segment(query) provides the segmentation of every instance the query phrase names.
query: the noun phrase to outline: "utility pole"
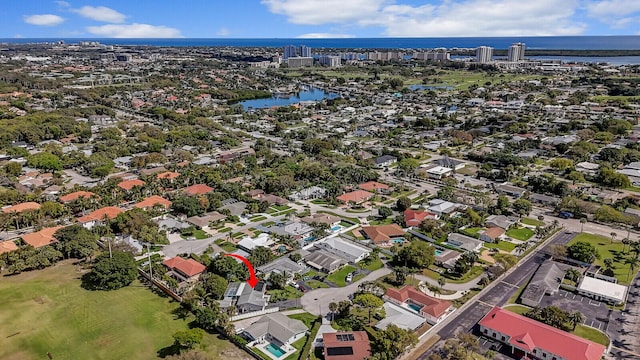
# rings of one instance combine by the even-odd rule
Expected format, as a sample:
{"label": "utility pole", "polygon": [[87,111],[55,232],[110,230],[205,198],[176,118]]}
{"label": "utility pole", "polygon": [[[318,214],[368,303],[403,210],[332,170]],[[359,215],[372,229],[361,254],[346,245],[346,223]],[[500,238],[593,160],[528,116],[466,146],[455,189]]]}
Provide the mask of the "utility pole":
{"label": "utility pole", "polygon": [[150,254],[150,250],[149,243],[146,243],[147,248],[147,252],[149,265],[149,269],[150,279],[153,284],[153,282],[152,267]]}
{"label": "utility pole", "polygon": [[111,242],[111,238],[109,237],[107,237],[109,252],[110,258],[112,258],[112,253]]}

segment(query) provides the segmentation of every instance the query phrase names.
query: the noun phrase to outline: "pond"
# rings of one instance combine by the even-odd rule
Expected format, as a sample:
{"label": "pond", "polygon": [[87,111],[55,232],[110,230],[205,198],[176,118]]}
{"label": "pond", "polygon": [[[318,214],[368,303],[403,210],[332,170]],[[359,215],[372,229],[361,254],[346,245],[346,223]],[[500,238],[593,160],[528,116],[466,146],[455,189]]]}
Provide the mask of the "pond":
{"label": "pond", "polygon": [[299,92],[290,96],[281,96],[268,98],[247,100],[238,103],[246,110],[251,108],[255,109],[264,108],[268,108],[276,106],[287,106],[306,101],[319,101],[325,99],[334,99],[339,97],[339,94],[331,92],[325,92],[324,90],[316,88],[310,88]]}

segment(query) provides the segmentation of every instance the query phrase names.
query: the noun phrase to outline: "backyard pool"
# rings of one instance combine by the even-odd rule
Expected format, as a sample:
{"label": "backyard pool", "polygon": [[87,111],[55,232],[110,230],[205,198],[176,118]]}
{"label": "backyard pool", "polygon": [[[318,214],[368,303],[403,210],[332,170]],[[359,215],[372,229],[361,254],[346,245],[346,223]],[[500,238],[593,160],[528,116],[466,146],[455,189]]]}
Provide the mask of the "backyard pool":
{"label": "backyard pool", "polygon": [[265,349],[271,353],[273,355],[278,358],[284,355],[286,352],[281,349],[281,348],[277,346],[272,343],[269,343],[269,344],[265,346]]}
{"label": "backyard pool", "polygon": [[394,239],[391,239],[391,242],[394,243],[400,244],[404,243],[404,239],[402,238],[398,238]]}
{"label": "backyard pool", "polygon": [[414,304],[407,304],[409,308],[410,308],[415,311],[419,313],[422,307],[422,306]]}
{"label": "backyard pool", "polygon": [[342,227],[339,225],[335,225],[337,226],[334,226],[330,229],[335,232],[335,231],[339,231]]}
{"label": "backyard pool", "polygon": [[439,256],[443,254],[444,251],[440,249],[435,249],[435,256]]}

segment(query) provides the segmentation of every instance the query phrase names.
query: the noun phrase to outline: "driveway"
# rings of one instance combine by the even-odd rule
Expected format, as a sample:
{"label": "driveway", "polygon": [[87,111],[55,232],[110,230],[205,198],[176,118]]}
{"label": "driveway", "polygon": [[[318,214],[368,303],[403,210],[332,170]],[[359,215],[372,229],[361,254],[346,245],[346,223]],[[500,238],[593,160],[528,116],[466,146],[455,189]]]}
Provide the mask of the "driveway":
{"label": "driveway", "polygon": [[350,295],[357,291],[359,284],[365,281],[372,281],[391,273],[393,270],[387,267],[382,268],[374,271],[358,281],[341,288],[321,288],[305,293],[301,299],[301,303],[304,310],[315,315],[323,315],[323,316],[329,312],[329,303],[348,300]]}
{"label": "driveway", "polygon": [[556,306],[566,311],[570,312],[579,311],[584,315],[585,319],[584,324],[605,332],[609,321],[610,312],[606,304],[596,300],[577,294],[560,289],[558,293],[550,296],[546,295],[543,298],[540,303],[540,307],[544,307],[552,305]]}

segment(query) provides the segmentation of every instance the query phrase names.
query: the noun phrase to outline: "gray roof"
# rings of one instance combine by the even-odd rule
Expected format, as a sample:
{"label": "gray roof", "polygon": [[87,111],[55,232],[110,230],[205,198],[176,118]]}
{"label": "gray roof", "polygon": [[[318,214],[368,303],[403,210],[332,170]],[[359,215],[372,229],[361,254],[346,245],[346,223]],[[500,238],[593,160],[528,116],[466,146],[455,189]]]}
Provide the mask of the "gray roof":
{"label": "gray roof", "polygon": [[308,331],[308,329],[302,321],[290,318],[280,313],[272,313],[264,316],[243,331],[248,334],[254,339],[258,339],[268,334],[273,338],[277,340],[282,344],[287,343],[289,339],[297,334]]}
{"label": "gray roof", "polygon": [[228,285],[223,298],[220,302],[220,307],[225,308],[234,305],[234,299],[237,307],[248,304],[264,308],[268,302],[268,298],[264,295],[266,288],[265,283],[259,282],[253,289],[246,282],[233,282]]}
{"label": "gray roof", "polygon": [[528,299],[539,303],[542,297],[546,293],[554,293],[558,290],[565,275],[565,270],[570,266],[549,261],[542,263],[530,281],[527,287],[523,292],[521,296],[522,299]]}
{"label": "gray roof", "polygon": [[503,215],[491,215],[485,220],[485,224],[492,224],[496,226],[506,230],[517,221],[513,219],[511,219]]}
{"label": "gray roof", "polygon": [[385,302],[384,306],[386,317],[375,325],[376,328],[384,330],[389,324],[393,324],[402,329],[414,330],[421,326],[426,320],[422,317],[418,315],[389,302]]}
{"label": "gray roof", "polygon": [[500,184],[496,186],[496,190],[510,194],[517,194],[521,195],[525,193],[526,189],[507,184],[506,183],[504,184]]}
{"label": "gray roof", "polygon": [[374,162],[376,164],[381,164],[390,161],[397,161],[397,158],[393,156],[389,155],[384,155],[375,159]]}
{"label": "gray roof", "polygon": [[465,162],[459,160],[448,158],[450,157],[444,157],[435,161],[433,161],[437,164],[444,167],[450,168],[454,168],[459,165],[464,163]]}
{"label": "gray roof", "polygon": [[482,241],[468,236],[456,233],[449,233],[447,242],[461,249],[468,251],[475,251],[478,245],[482,245]]}
{"label": "gray roof", "polygon": [[336,237],[329,237],[323,243],[318,243],[314,246],[326,250],[350,262],[353,262],[365,254],[369,254],[371,251],[371,249],[353,242]]}
{"label": "gray roof", "polygon": [[341,265],[346,263],[346,261],[334,255],[322,250],[318,250],[310,253],[304,257],[305,261],[310,265],[317,268],[332,270],[335,269]]}
{"label": "gray roof", "polygon": [[560,202],[561,200],[560,198],[553,196],[546,195],[542,194],[532,193],[529,196],[530,200],[537,202],[551,204],[556,204]]}
{"label": "gray roof", "polygon": [[307,269],[307,268],[298,264],[287,257],[281,257],[267,264],[261,266],[256,269],[261,273],[268,274],[274,272],[281,273],[285,272],[288,274],[300,273]]}

